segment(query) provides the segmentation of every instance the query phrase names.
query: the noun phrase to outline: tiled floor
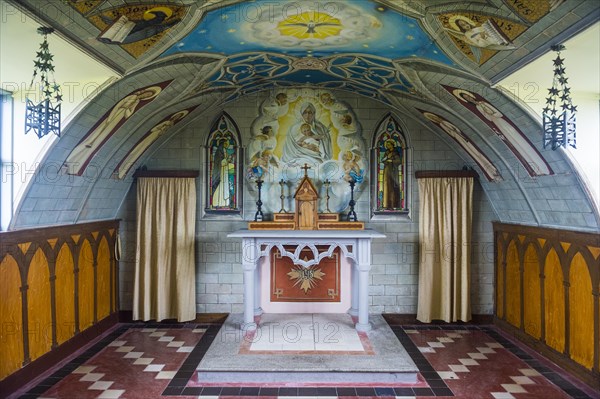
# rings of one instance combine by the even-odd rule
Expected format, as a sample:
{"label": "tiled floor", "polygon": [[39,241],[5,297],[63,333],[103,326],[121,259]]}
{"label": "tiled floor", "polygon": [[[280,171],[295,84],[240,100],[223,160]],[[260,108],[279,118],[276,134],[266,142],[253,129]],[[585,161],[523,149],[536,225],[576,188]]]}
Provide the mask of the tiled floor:
{"label": "tiled floor", "polygon": [[414,384],[399,384],[360,383],[348,373],[341,373],[331,380],[339,382],[322,386],[299,382],[290,375],[288,382],[272,384],[251,384],[242,382],[217,385],[192,383],[192,379],[198,365],[219,332],[220,325],[172,324],[155,323],[122,325],[67,364],[47,376],[18,398],[66,398],[70,399],[101,398],[171,398],[240,399],[247,396],[258,397],[377,397],[392,398],[437,397],[511,399],[536,398],[544,399],[575,398],[600,398],[600,393],[574,382],[541,359],[537,358],[505,338],[492,326],[391,326],[394,333],[419,369],[418,378]]}

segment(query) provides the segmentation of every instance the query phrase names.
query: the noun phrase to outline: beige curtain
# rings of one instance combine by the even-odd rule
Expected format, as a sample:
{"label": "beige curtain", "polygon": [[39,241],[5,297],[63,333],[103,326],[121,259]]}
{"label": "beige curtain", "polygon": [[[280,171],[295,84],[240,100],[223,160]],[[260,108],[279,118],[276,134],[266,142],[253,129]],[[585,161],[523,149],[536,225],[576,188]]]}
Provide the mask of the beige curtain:
{"label": "beige curtain", "polygon": [[424,322],[433,320],[456,321],[467,321],[471,320],[470,295],[470,263],[473,177],[441,177],[439,178],[423,178],[418,180],[420,201],[419,234],[420,249],[419,262],[419,284],[417,320]]}
{"label": "beige curtain", "polygon": [[188,321],[196,318],[195,299],[195,254],[194,250],[196,209],[196,199],[195,180],[191,178],[139,178],[137,184],[137,241],[133,309],[133,320],[159,320],[175,318],[179,321]]}

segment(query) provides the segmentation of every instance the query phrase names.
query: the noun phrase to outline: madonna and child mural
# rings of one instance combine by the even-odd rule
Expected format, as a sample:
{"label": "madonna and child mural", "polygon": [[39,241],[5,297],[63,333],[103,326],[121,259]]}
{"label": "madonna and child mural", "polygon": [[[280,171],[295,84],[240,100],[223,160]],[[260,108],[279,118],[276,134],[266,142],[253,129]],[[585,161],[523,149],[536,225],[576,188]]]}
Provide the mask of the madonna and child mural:
{"label": "madonna and child mural", "polygon": [[[352,109],[346,104],[340,101],[329,91],[309,89],[284,89],[273,92],[260,106],[258,118],[253,122],[247,152],[248,165],[246,171],[246,176],[250,193],[256,195],[256,179],[264,181],[262,188],[262,201],[266,210],[275,212],[281,208],[281,189],[285,191],[284,207],[290,210],[293,192],[298,182],[303,175],[301,168],[305,164],[309,166],[311,175],[320,192],[319,208],[324,210],[328,206],[331,212],[341,212],[347,208],[350,197],[350,182],[355,183],[354,196],[358,200],[365,183],[366,160],[361,128]],[[326,205],[325,181],[329,182],[329,200]]]}

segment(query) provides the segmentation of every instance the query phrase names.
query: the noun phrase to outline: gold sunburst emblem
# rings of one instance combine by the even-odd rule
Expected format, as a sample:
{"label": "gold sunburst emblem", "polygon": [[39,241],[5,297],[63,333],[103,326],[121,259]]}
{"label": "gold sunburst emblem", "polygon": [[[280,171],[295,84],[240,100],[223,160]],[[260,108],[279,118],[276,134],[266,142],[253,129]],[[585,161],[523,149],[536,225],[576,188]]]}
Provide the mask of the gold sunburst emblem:
{"label": "gold sunburst emblem", "polygon": [[323,39],[332,36],[338,35],[343,28],[340,20],[328,14],[315,11],[310,11],[288,17],[279,23],[277,27],[281,34],[285,36],[292,36],[301,39],[306,39],[310,38]]}
{"label": "gold sunburst emblem", "polygon": [[300,285],[300,289],[304,291],[305,295],[307,294],[309,290],[316,286],[317,282],[316,280],[322,280],[325,275],[322,270],[314,267],[307,268],[297,265],[286,274],[290,277],[290,280],[295,280],[294,286]]}

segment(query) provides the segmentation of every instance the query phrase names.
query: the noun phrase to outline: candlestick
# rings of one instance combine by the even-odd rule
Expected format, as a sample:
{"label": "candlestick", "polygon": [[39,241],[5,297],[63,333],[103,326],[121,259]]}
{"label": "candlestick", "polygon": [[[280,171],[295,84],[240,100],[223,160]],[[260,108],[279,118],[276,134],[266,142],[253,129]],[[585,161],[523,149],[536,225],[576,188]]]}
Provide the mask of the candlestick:
{"label": "candlestick", "polygon": [[350,210],[347,215],[347,220],[350,221],[357,221],[357,216],[355,211],[354,210],[355,201],[353,195],[355,184],[355,182],[353,178],[349,183],[350,183],[351,193],[351,199],[349,203]]}
{"label": "candlestick", "polygon": [[257,207],[257,210],[255,214],[254,221],[263,221],[263,213],[261,209],[262,205],[261,196],[261,189],[263,182],[260,177],[256,180],[258,191],[258,199],[256,203]]}
{"label": "candlestick", "polygon": [[284,208],[284,197],[285,199],[284,192],[284,188],[285,182],[282,178],[279,183],[279,184],[281,188],[281,193],[280,197],[281,203],[281,208],[279,211],[279,213],[286,213],[285,209]]}
{"label": "candlestick", "polygon": [[326,211],[327,213],[331,213],[331,211],[329,208],[329,201],[330,197],[329,192],[330,182],[327,178],[324,183],[324,184],[326,188]]}

